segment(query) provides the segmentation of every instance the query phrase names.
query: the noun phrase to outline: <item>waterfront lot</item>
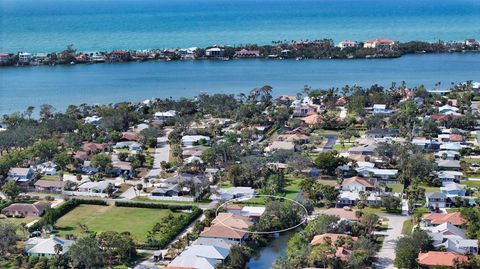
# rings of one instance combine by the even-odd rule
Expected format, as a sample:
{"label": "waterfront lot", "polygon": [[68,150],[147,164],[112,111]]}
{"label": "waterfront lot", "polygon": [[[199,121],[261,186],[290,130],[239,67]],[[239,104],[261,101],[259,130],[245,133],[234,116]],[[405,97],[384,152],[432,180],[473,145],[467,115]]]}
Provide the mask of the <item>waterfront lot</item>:
{"label": "waterfront lot", "polygon": [[78,224],[85,224],[89,231],[99,232],[108,231],[114,231],[121,232],[128,231],[139,242],[143,242],[146,238],[147,232],[150,231],[157,222],[161,222],[170,213],[177,215],[181,213],[174,213],[168,209],[139,208],[91,205],[80,205],[61,218],[56,223],[61,237],[67,234],[73,234],[77,235],[82,234]]}

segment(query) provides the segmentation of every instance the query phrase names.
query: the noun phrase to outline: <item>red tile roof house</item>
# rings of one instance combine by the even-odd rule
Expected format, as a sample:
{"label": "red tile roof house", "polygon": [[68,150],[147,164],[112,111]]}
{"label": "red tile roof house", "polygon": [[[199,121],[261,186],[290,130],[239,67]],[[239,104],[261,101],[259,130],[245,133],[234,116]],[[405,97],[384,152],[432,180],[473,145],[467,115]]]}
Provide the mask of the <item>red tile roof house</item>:
{"label": "red tile roof house", "polygon": [[104,150],[105,146],[104,144],[92,143],[86,143],[82,145],[82,150],[86,152],[91,152]]}
{"label": "red tile roof house", "polygon": [[461,264],[462,264],[468,261],[468,256],[458,254],[451,252],[430,251],[426,253],[419,253],[418,258],[418,263],[420,266],[424,266],[428,268],[436,268],[441,266],[449,268],[461,268]]}
{"label": "red tile roof house", "polygon": [[17,203],[15,203],[5,208],[1,211],[3,215],[10,216],[33,217],[38,217],[42,216],[45,211],[49,208],[51,204],[47,202],[37,202],[33,204]]}
{"label": "red tile roof house", "polygon": [[[310,243],[313,246],[320,244],[326,243],[328,237],[330,240],[330,244],[334,246],[337,239],[344,237],[350,237],[350,236],[344,234],[340,234],[326,233],[327,234],[316,235],[312,240]],[[350,249],[345,245],[336,248],[336,250],[335,257],[338,258],[343,261],[347,261],[350,254],[351,254],[352,250]],[[352,237],[351,238],[353,242],[358,240],[358,238],[356,237]]]}
{"label": "red tile roof house", "polygon": [[139,137],[137,133],[131,132],[123,132],[120,141],[138,141],[139,139]]}
{"label": "red tile roof house", "polygon": [[376,187],[366,179],[361,177],[356,176],[350,178],[344,179],[340,185],[342,190],[357,191],[370,191],[372,190]]}
{"label": "red tile roof house", "polygon": [[234,57],[241,58],[255,58],[260,56],[260,51],[256,50],[249,50],[243,49],[239,51],[237,51],[235,52]]}
{"label": "red tile roof house", "polygon": [[461,227],[465,226],[466,222],[466,220],[462,217],[460,212],[456,212],[452,213],[445,214],[441,213],[434,213],[426,215],[422,220],[422,224],[427,227],[431,226],[435,226],[448,222],[456,226]]}
{"label": "red tile roof house", "polygon": [[219,213],[216,218],[212,221],[212,225],[204,229],[200,235],[200,237],[215,238],[220,238],[232,240],[237,241],[244,241],[248,236],[248,229],[254,223],[247,217],[237,215],[230,213]]}

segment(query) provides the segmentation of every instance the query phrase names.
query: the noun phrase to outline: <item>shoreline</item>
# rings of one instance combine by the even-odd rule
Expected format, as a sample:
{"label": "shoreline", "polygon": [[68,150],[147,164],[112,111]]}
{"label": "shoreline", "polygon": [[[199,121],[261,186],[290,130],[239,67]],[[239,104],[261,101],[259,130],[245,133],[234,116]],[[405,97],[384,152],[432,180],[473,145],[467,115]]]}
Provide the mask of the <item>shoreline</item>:
{"label": "shoreline", "polygon": [[286,43],[274,42],[270,45],[242,45],[233,47],[220,45],[203,48],[194,47],[186,49],[179,49],[123,50],[116,50],[108,52],[78,52],[70,44],[65,51],[50,53],[36,53],[20,52],[16,54],[10,53],[0,53],[0,67],[48,66],[86,64],[136,62],[159,61],[222,61],[256,59],[281,60],[344,60],[367,59],[390,59],[399,58],[406,55],[425,54],[470,53],[480,52],[480,43],[473,39],[466,39],[463,43],[457,42],[430,42],[418,41],[400,42],[392,40],[378,38],[361,42],[345,40],[335,45],[331,39],[308,41],[294,41]]}

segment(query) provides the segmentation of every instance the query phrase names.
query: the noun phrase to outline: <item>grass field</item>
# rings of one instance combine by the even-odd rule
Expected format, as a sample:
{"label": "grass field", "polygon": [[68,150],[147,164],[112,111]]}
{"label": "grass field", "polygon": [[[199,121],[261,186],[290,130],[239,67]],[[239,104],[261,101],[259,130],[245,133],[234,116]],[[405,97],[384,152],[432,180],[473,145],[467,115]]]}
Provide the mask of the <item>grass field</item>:
{"label": "grass field", "polygon": [[407,235],[411,234],[411,233],[413,229],[413,223],[411,219],[409,219],[405,221],[402,228],[402,233],[403,235]]}
{"label": "grass field", "polygon": [[33,217],[26,217],[24,218],[10,218],[0,219],[0,223],[3,222],[9,222],[15,225],[19,225],[23,223],[27,224],[39,218]]}
{"label": "grass field", "polygon": [[466,185],[471,188],[475,188],[480,189],[480,181],[466,180],[462,180],[464,181],[460,181],[460,184],[462,184]]}
{"label": "grass field", "polygon": [[425,192],[439,192],[440,190],[440,188],[439,187],[435,187],[429,186],[425,184],[419,184],[418,186],[425,189]]}
{"label": "grass field", "polygon": [[74,234],[79,235],[81,232],[77,224],[85,224],[89,230],[97,232],[112,231],[122,232],[126,231],[130,232],[137,242],[144,242],[148,231],[150,231],[157,222],[161,222],[163,218],[173,211],[165,209],[138,208],[109,206],[89,205],[80,205],[61,218],[56,223],[61,237],[67,234]]}
{"label": "grass field", "polygon": [[388,184],[386,185],[390,188],[392,188],[392,192],[399,193],[403,192],[404,187],[403,184]]}

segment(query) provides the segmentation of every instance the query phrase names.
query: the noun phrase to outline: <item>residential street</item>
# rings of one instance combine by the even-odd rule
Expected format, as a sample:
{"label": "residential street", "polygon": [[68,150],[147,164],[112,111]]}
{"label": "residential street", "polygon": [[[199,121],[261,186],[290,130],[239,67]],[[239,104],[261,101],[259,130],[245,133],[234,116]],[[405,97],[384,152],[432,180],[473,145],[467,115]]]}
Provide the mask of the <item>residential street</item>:
{"label": "residential street", "polygon": [[152,168],[149,172],[147,176],[147,178],[154,178],[159,176],[161,171],[161,162],[164,161],[168,161],[169,157],[170,150],[170,146],[168,143],[168,139],[169,129],[165,134],[164,136],[160,137],[157,138],[157,146],[154,153],[153,154],[154,159]]}
{"label": "residential street", "polygon": [[389,219],[388,224],[388,230],[384,232],[376,233],[377,234],[384,234],[385,238],[381,249],[377,254],[378,262],[374,264],[376,268],[383,269],[387,269],[396,268],[393,264],[395,257],[395,247],[397,240],[403,235],[401,234],[404,221],[408,219],[410,216],[405,216],[389,214],[380,214],[379,213],[380,217],[385,217]]}

